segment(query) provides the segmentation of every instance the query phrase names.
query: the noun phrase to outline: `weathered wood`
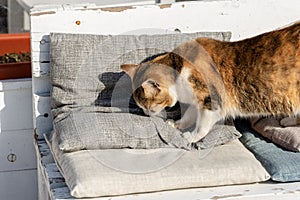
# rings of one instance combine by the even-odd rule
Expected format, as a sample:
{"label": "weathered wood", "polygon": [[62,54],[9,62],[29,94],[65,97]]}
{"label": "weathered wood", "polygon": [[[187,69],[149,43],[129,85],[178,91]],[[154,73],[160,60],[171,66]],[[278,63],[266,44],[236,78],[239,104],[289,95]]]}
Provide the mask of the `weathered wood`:
{"label": "weathered wood", "polygon": [[[50,132],[52,129],[52,124],[51,109],[50,104],[51,106],[51,100],[49,94],[50,93],[41,93],[38,95],[34,94],[33,96],[34,108],[34,113],[33,113],[35,120],[35,129],[37,133],[43,133]],[[42,136],[43,135],[39,134],[39,138],[42,138]]]}

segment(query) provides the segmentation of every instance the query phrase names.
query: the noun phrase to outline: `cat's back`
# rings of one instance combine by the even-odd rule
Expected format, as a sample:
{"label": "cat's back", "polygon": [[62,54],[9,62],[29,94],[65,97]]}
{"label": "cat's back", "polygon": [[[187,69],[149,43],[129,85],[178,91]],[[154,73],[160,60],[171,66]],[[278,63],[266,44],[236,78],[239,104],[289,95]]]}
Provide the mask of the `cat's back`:
{"label": "cat's back", "polygon": [[204,48],[212,58],[222,77],[228,96],[227,100],[233,100],[229,103],[238,110],[245,114],[265,114],[269,113],[276,114],[283,113],[288,114],[300,112],[300,23],[299,22],[290,26],[269,32],[250,38],[234,42],[224,42],[211,39],[202,38],[196,39]]}
{"label": "cat's back", "polygon": [[230,48],[232,48],[233,56],[233,69],[236,82],[233,83],[233,88],[238,89],[237,93],[241,102],[240,107],[250,113],[254,111],[259,114],[265,114],[269,113],[276,114],[285,114],[300,113],[300,27],[300,23],[296,23],[296,24],[280,29],[259,35],[255,37],[240,41],[231,43]]}
{"label": "cat's back", "polygon": [[[278,66],[282,64],[296,64],[297,60],[299,62],[300,57],[300,23],[297,23],[291,26],[259,35],[255,37],[236,42],[234,42],[230,45],[234,50],[237,64],[241,63],[242,64],[250,65],[253,63],[258,63],[255,65],[268,65]],[[297,67],[300,67],[300,62]]]}

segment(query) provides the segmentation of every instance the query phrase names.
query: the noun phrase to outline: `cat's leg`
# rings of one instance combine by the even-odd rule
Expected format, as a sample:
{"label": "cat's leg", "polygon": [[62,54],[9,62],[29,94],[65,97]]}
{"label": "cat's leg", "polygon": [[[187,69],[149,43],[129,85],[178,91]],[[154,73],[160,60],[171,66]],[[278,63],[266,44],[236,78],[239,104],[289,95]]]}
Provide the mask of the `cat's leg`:
{"label": "cat's leg", "polygon": [[191,143],[195,143],[199,141],[207,135],[215,123],[222,119],[222,117],[220,113],[220,110],[216,110],[212,111],[212,110],[203,109],[201,112],[200,116],[197,118],[196,122],[196,126],[194,130],[195,131],[183,133],[183,137],[184,137]]}
{"label": "cat's leg", "polygon": [[197,110],[196,106],[192,105],[189,105],[189,106],[182,117],[178,120],[174,122],[173,120],[168,120],[168,124],[174,127],[174,128],[181,129],[185,129],[191,126],[196,123],[197,117]]}

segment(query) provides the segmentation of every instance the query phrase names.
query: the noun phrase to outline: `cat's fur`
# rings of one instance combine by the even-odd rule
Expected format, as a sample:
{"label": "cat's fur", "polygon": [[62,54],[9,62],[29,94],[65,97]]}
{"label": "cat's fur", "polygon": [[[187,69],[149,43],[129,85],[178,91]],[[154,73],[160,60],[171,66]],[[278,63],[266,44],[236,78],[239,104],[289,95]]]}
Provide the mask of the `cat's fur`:
{"label": "cat's fur", "polygon": [[[131,77],[133,85],[133,96],[137,104],[149,115],[157,114],[166,107],[173,107],[177,101],[191,105],[182,118],[173,124],[177,128],[183,129],[196,123],[196,128],[192,133],[184,136],[191,142],[197,142],[207,134],[216,122],[227,117],[246,117],[253,116],[286,115],[290,116],[300,114],[300,22],[288,27],[270,32],[251,38],[235,42],[226,42],[205,38],[200,38],[182,44],[172,52],[167,53],[147,62],[136,65],[122,65],[121,68]],[[217,80],[221,79],[222,84]]]}

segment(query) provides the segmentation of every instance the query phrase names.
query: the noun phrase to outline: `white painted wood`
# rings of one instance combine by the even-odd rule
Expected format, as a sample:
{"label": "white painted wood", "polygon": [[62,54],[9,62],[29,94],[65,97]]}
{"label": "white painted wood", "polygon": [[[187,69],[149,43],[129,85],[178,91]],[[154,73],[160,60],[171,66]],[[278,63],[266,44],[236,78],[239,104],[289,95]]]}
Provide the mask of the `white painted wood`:
{"label": "white painted wood", "polygon": [[0,133],[4,131],[19,130],[24,130],[33,129],[33,125],[31,117],[32,115],[31,86],[31,79],[14,79],[12,80],[1,80],[0,83]]}
{"label": "white painted wood", "polygon": [[36,51],[41,52],[45,52],[43,51],[49,52],[50,48],[49,44],[50,40],[49,35],[45,35],[36,34],[32,35],[32,39],[34,36],[35,40],[36,41],[32,41],[32,43],[31,48],[34,53]]}
{"label": "white painted wood", "polygon": [[3,200],[36,200],[37,198],[37,175],[36,170],[21,170],[23,171],[18,171],[0,172],[0,199]]}
{"label": "white painted wood", "polygon": [[34,146],[33,142],[34,138],[33,131],[34,130],[30,129],[28,130],[10,131],[2,132],[0,135],[0,172],[16,170],[21,170],[36,169],[36,159]]}
{"label": "white painted wood", "polygon": [[[138,5],[153,4],[156,2],[153,0],[125,0],[127,1],[121,0],[100,0],[102,1],[96,0],[89,0],[88,3],[90,4],[94,4],[98,6],[102,6],[129,5]],[[60,0],[53,0],[49,1],[39,0],[17,0],[23,7],[23,8],[29,12],[29,10],[33,7],[37,5],[46,5],[53,4],[58,5],[56,4],[60,4],[63,2]],[[63,3],[66,4],[82,4],[85,2],[81,0],[64,0]]]}
{"label": "white painted wood", "polygon": [[[60,23],[55,24],[55,31],[60,32],[88,33],[111,34],[119,34],[138,29],[145,28],[153,28],[170,29],[177,28],[183,32],[193,32],[198,30],[207,31],[218,31],[229,30],[233,32],[232,39],[237,40],[243,38],[248,37],[283,26],[299,19],[299,15],[300,5],[297,0],[267,0],[263,1],[257,0],[229,1],[224,0],[222,1],[210,1],[188,2],[175,3],[168,7],[160,7],[155,5],[143,6],[134,6],[119,12],[113,12],[93,7],[89,9],[89,7],[85,8],[76,7],[72,10],[61,12],[63,10],[61,6],[54,8],[46,8],[40,7],[32,9],[31,13],[32,17],[32,22],[31,26],[36,28],[31,32],[49,32],[54,31],[52,27],[48,25],[47,20],[53,21],[56,17]],[[75,25],[77,20],[81,21],[81,25]],[[80,10],[85,10],[84,15],[80,15]],[[100,16],[102,20],[94,20]]]}
{"label": "white painted wood", "polygon": [[0,92],[8,91],[8,92],[12,90],[24,90],[31,89],[31,79],[10,79],[8,80],[0,80]]}
{"label": "white painted wood", "polygon": [[[50,78],[48,73],[48,76],[33,77],[32,79],[34,83],[37,83],[33,85],[33,88],[34,94],[41,94],[41,96],[45,96],[46,94],[50,94]],[[48,67],[47,69],[49,69]]]}
{"label": "white painted wood", "polygon": [[[51,106],[51,100],[48,93],[43,96],[33,95],[33,101],[35,106],[34,109],[34,118],[36,119],[35,124],[35,129],[37,133],[46,133],[51,131],[52,129],[52,123]],[[40,138],[42,138],[42,135],[39,135]]]}
{"label": "white painted wood", "polygon": [[0,83],[0,199],[6,200],[27,199],[37,199],[37,191],[36,160],[34,144],[34,134],[32,118],[32,84],[31,79],[13,79],[9,80],[1,80]]}
{"label": "white painted wood", "polygon": [[[43,61],[39,62],[41,61],[33,61],[32,64],[32,72],[34,77],[38,77],[49,76],[50,74],[50,63],[46,62],[42,63]],[[44,53],[41,53],[41,57],[42,55],[43,57]],[[49,54],[50,53],[46,53],[48,56]],[[36,54],[32,55],[35,56],[36,56]],[[35,57],[31,58],[34,59],[35,59]],[[37,59],[39,59],[38,57]]]}
{"label": "white painted wood", "polygon": [[42,62],[42,64],[47,64],[48,61],[49,63],[50,57],[48,50],[47,52],[40,52],[40,54],[38,57],[37,54],[34,54],[32,58],[32,60],[36,65],[36,62]]}
{"label": "white painted wood", "polygon": [[[51,121],[42,118],[44,112],[48,112],[48,95],[50,91],[49,72],[50,66],[47,62],[49,58],[49,32],[97,34],[129,34],[160,29],[167,31],[178,29],[182,32],[209,31],[232,31],[232,40],[239,40],[281,27],[296,21],[300,20],[300,5],[298,0],[214,0],[212,1],[183,2],[167,5],[130,6],[119,8],[104,8],[93,3],[75,4],[68,5],[62,4],[42,6],[44,5],[35,6],[31,11],[31,39],[33,66],[33,82],[34,110],[33,114],[34,126],[40,136],[36,147],[37,149],[40,199],[72,199],[66,186],[55,164],[48,148],[41,136],[44,132],[51,131]],[[186,199],[273,199],[300,199],[300,183],[275,184],[269,181],[268,183],[192,189],[114,197],[100,198],[93,198],[100,200],[126,200],[173,199],[177,200]],[[80,21],[78,26],[75,21]]]}

